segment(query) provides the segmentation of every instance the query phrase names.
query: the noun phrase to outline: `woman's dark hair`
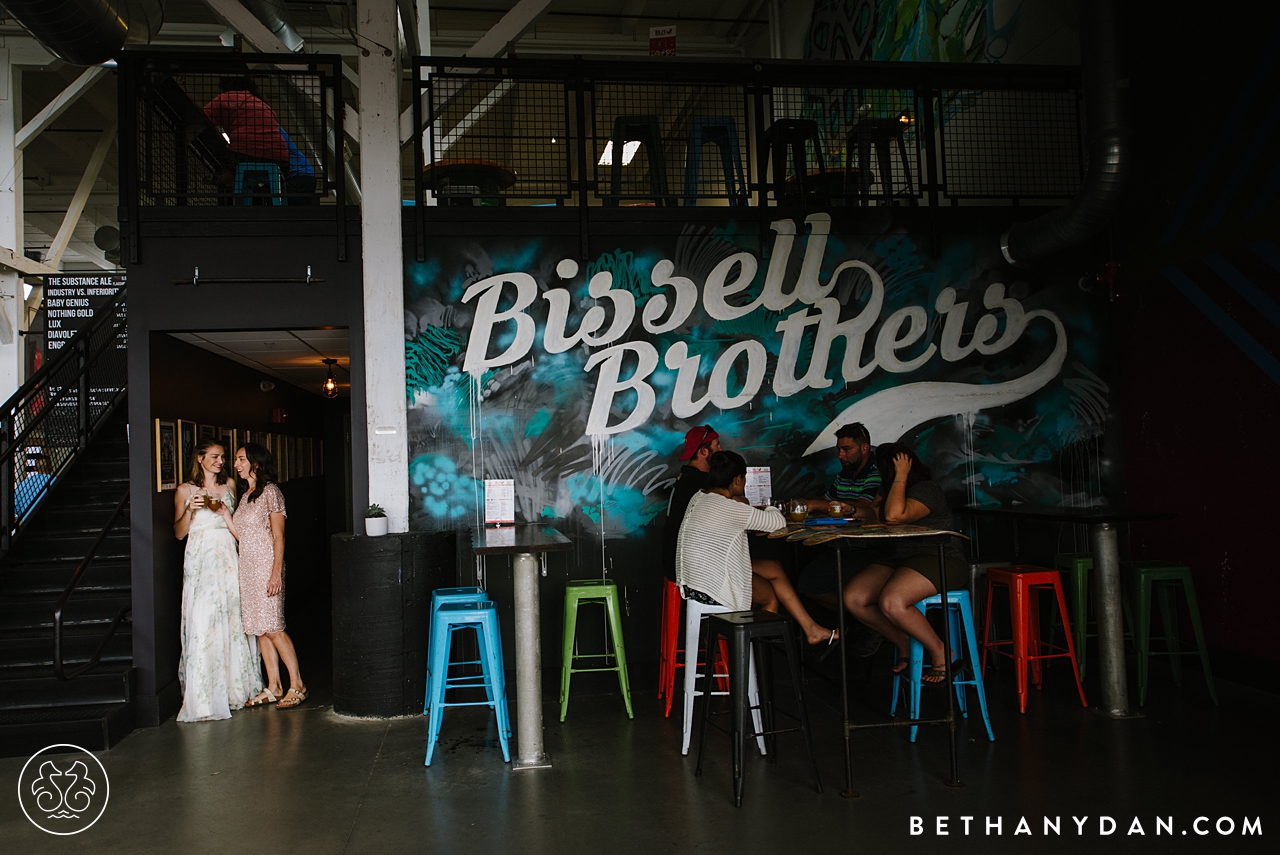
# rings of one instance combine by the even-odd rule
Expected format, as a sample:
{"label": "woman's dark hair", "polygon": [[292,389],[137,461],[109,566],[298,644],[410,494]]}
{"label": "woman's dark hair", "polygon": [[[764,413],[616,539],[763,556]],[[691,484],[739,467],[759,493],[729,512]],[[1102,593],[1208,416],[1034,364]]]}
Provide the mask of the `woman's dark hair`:
{"label": "woman's dark hair", "polygon": [[882,444],[875,449],[876,464],[882,480],[882,492],[887,495],[890,486],[895,476],[896,468],[894,458],[899,454],[904,453],[908,455],[912,462],[912,467],[907,477],[907,488],[921,481],[932,480],[933,476],[928,466],[924,464],[912,449],[904,443],[895,442]]}
{"label": "woman's dark hair", "polygon": [[746,476],[746,460],[740,455],[731,451],[722,451],[712,454],[708,459],[709,472],[708,477],[713,489],[727,489],[737,476]]}
{"label": "woman's dark hair", "polygon": [[237,476],[238,492],[244,496],[242,503],[255,501],[262,493],[266,485],[277,482],[277,478],[274,460],[269,450],[265,447],[257,443],[245,443],[240,446],[238,451],[244,451],[247,460],[256,479],[255,489],[247,495],[248,483]]}
{"label": "woman's dark hair", "polygon": [[[226,447],[221,441],[211,438],[206,438],[199,441],[195,446],[192,453],[192,463],[187,482],[198,487],[202,487],[204,483],[203,471],[201,465],[201,459],[213,446],[223,448],[224,452]],[[226,484],[229,479],[228,465],[224,462],[223,469],[216,474],[215,480],[218,485]]]}

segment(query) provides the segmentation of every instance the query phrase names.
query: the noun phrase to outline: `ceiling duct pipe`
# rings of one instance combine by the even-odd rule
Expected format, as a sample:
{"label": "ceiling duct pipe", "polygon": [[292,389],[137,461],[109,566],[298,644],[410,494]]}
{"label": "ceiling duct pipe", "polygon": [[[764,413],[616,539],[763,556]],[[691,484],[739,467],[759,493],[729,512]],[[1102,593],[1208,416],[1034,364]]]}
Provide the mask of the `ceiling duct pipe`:
{"label": "ceiling duct pipe", "polygon": [[285,6],[284,0],[241,0],[242,5],[276,36],[291,52],[299,52],[303,47],[304,41],[293,25],[290,15]]}
{"label": "ceiling duct pipe", "polygon": [[147,43],[157,34],[163,22],[164,0],[0,0],[0,7],[15,19],[43,46],[61,59],[76,65],[99,65],[114,58],[127,41],[133,43]]}
{"label": "ceiling duct pipe", "polygon": [[1080,39],[1086,128],[1087,168],[1082,188],[1066,206],[1028,222],[1014,225],[1001,237],[1001,248],[1005,258],[1012,264],[1024,266],[1089,238],[1106,226],[1115,213],[1128,178],[1132,148],[1127,106],[1129,80],[1122,73],[1116,3],[1111,0],[1084,0],[1081,5]]}

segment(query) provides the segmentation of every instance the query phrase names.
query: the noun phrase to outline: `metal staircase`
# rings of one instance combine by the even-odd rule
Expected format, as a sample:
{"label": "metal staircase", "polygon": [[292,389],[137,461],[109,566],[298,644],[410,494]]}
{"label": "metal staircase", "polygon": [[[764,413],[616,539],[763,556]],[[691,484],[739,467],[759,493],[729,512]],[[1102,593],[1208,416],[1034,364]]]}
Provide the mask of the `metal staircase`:
{"label": "metal staircase", "polygon": [[53,743],[72,743],[93,751],[108,748],[134,728],[135,676],[132,661],[128,427],[124,403],[127,368],[125,295],[123,290],[0,410],[0,687],[0,756],[25,756]]}

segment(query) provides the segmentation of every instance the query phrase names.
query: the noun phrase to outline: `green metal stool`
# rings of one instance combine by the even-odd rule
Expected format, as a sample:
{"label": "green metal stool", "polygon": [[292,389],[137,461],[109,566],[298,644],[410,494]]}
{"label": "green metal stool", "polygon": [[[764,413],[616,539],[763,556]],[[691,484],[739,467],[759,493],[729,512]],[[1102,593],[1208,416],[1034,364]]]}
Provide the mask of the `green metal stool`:
{"label": "green metal stool", "polygon": [[1081,680],[1085,678],[1087,658],[1088,619],[1090,602],[1089,590],[1090,586],[1090,577],[1094,566],[1092,556],[1087,553],[1057,553],[1054,559],[1054,568],[1063,574],[1064,584],[1071,598],[1072,616],[1072,627]]}
{"label": "green metal stool", "polygon": [[[560,703],[560,722],[565,720],[568,708],[571,676],[575,673],[616,671],[628,718],[634,718],[631,701],[617,585],[613,580],[571,580],[566,586],[564,604],[564,627]],[[574,650],[578,608],[583,603],[599,603],[605,605],[613,651],[600,654],[576,654]],[[611,666],[587,668],[573,667],[577,659],[611,659],[615,662]]]}
{"label": "green metal stool", "polygon": [[1122,562],[1121,567],[1125,590],[1133,600],[1131,612],[1137,617],[1133,631],[1138,657],[1140,706],[1145,704],[1149,672],[1151,605],[1153,587],[1158,597],[1167,650],[1154,652],[1161,655],[1168,655],[1175,683],[1181,687],[1180,655],[1194,655],[1193,651],[1180,649],[1177,615],[1173,584],[1182,585],[1209,694],[1214,704],[1218,705],[1215,688],[1203,633],[1190,567],[1156,560]]}

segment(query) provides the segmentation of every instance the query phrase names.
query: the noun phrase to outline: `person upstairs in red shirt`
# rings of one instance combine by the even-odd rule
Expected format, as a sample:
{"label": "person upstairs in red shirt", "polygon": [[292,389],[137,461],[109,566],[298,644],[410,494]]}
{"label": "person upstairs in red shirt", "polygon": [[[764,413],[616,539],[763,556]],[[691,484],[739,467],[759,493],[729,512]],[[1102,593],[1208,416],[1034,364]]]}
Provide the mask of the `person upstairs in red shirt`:
{"label": "person upstairs in red shirt", "polygon": [[246,76],[220,78],[221,94],[204,106],[203,110],[209,121],[220,127],[225,136],[232,157],[230,170],[218,176],[216,183],[220,188],[230,189],[234,182],[234,167],[241,163],[269,163],[279,167],[282,182],[289,169],[290,153],[277,116],[273,109],[255,94],[252,83]]}

